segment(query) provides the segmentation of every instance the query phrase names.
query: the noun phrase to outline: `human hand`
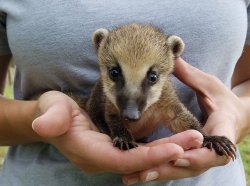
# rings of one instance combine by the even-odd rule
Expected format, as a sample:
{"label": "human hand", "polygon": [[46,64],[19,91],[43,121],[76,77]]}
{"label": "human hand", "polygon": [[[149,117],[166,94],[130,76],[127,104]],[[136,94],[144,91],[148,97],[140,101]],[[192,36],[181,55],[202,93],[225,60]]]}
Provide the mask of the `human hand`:
{"label": "human hand", "polygon": [[202,138],[201,134],[197,132],[186,132],[181,136],[186,136],[185,140],[179,136],[171,137],[167,143],[160,142],[145,146],[146,145],[140,145],[136,148],[128,151],[122,151],[115,147],[114,148],[110,137],[97,131],[86,113],[78,106],[76,102],[66,95],[60,92],[51,91],[44,94],[39,98],[38,103],[40,110],[38,114],[39,116],[33,121],[33,130],[45,139],[43,140],[53,145],[66,157],[74,164],[86,173],[109,172],[114,172],[124,174],[146,170],[155,165],[163,164],[183,157],[184,152],[182,146],[196,146],[198,139],[201,145]]}
{"label": "human hand", "polygon": [[[239,124],[246,118],[244,115],[244,108],[238,97],[233,94],[231,90],[226,87],[218,78],[209,74],[203,72],[188,64],[182,59],[178,58],[176,62],[175,71],[175,76],[196,91],[200,102],[207,114],[208,118],[203,129],[208,134],[212,135],[227,136],[234,144],[240,139],[240,128],[238,128]],[[196,176],[202,173],[212,167],[224,165],[230,161],[230,158],[223,156],[218,156],[212,149],[212,151],[206,148],[197,148],[185,151],[183,158],[177,160],[172,165],[167,163],[153,167],[148,170],[122,176],[125,183],[131,178],[136,178],[141,182],[156,180],[164,180],[175,179]]]}
{"label": "human hand", "polygon": [[216,77],[212,75],[206,73],[190,65],[180,58],[178,58],[176,62],[175,75],[184,83],[191,87],[197,94],[201,109],[203,110],[207,117],[207,120],[203,129],[206,132],[211,135],[219,135],[228,137],[233,143],[239,142],[240,136],[240,124],[243,123],[246,117],[244,107],[240,99],[227,87]]}

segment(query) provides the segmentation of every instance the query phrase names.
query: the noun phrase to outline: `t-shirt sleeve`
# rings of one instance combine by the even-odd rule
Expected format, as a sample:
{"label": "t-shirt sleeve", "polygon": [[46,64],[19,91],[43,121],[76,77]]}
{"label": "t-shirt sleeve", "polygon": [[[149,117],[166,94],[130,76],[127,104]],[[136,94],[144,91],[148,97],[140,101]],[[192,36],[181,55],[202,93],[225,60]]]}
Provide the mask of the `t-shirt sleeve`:
{"label": "t-shirt sleeve", "polygon": [[11,54],[11,53],[8,43],[6,28],[6,14],[2,12],[0,12],[0,56],[3,55]]}

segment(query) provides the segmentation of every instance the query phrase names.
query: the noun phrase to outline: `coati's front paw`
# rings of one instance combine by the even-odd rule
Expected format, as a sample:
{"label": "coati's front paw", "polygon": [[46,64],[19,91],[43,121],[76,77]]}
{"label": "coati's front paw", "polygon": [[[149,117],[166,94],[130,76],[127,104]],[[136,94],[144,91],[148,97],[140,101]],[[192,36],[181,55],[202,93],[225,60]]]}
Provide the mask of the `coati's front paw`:
{"label": "coati's front paw", "polygon": [[204,139],[203,146],[209,148],[207,149],[211,149],[213,148],[216,152],[217,154],[221,156],[225,155],[232,158],[232,160],[235,160],[236,158],[236,148],[234,144],[227,138],[223,136],[204,136]]}
{"label": "coati's front paw", "polygon": [[133,148],[138,147],[138,146],[132,136],[128,135],[129,136],[117,136],[113,138],[113,144],[114,146],[119,148],[121,150],[128,150]]}

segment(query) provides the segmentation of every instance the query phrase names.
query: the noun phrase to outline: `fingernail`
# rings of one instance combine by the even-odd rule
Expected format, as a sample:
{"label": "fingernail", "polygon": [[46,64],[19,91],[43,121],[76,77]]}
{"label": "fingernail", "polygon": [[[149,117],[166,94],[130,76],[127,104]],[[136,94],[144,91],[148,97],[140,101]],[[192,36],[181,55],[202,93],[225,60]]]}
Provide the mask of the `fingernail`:
{"label": "fingernail", "polygon": [[134,178],[125,179],[127,180],[123,179],[123,183],[126,185],[132,185],[138,182],[139,180],[139,178],[137,177],[132,177]]}
{"label": "fingernail", "polygon": [[138,178],[132,178],[134,179],[130,179],[127,181],[127,185],[132,185],[138,182],[139,181]]}
{"label": "fingernail", "polygon": [[185,167],[186,167],[190,166],[190,162],[188,160],[184,159],[177,159],[174,164],[174,166]]}
{"label": "fingernail", "polygon": [[32,125],[32,130],[36,131],[35,130],[35,128],[36,122],[35,122],[37,118],[33,120]]}
{"label": "fingernail", "polygon": [[203,141],[197,140],[195,140],[196,145],[199,147],[203,144]]}
{"label": "fingernail", "polygon": [[151,171],[153,172],[149,172],[146,177],[145,182],[151,181],[156,179],[159,178],[159,173],[155,171]]}

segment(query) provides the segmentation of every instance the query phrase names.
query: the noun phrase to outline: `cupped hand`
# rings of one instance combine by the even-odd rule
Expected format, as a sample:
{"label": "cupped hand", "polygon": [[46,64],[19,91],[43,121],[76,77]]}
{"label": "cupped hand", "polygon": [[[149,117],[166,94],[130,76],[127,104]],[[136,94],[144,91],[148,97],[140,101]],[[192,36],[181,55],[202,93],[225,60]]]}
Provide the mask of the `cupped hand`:
{"label": "cupped hand", "polygon": [[201,109],[203,110],[205,115],[207,115],[207,120],[204,127],[204,131],[212,135],[222,135],[227,137],[234,143],[238,143],[240,136],[240,129],[239,127],[242,122],[244,122],[245,116],[244,106],[239,98],[215,76],[204,72],[186,63],[183,59],[179,58],[176,62],[175,75],[183,82],[192,88],[197,94]]}
{"label": "cupped hand", "polygon": [[38,100],[39,110],[38,117],[33,122],[33,130],[38,134],[43,137],[44,141],[52,144],[66,157],[74,164],[86,173],[109,172],[114,172],[124,174],[129,174],[135,172],[147,170],[152,167],[176,160],[183,157],[184,153],[183,146],[191,144],[195,141],[199,140],[200,144],[202,140],[202,136],[197,132],[185,132],[184,135],[189,140],[181,140],[182,136],[170,138],[170,142],[166,143],[161,142],[148,145],[140,145],[137,148],[126,151],[122,151],[115,147],[114,148],[110,137],[105,134],[99,132],[93,124],[87,114],[77,104],[77,103],[68,96],[60,92],[55,91],[51,91],[42,95]]}
{"label": "cupped hand", "polygon": [[[189,86],[197,93],[202,108],[206,112],[207,120],[203,129],[207,134],[214,135],[225,136],[234,143],[237,143],[240,139],[240,128],[241,122],[244,122],[245,118],[244,114],[245,112],[242,103],[239,98],[216,77],[206,73],[190,65],[180,58],[178,58],[176,62],[175,71],[174,73],[176,77]],[[231,159],[225,156],[219,156],[212,150],[205,148],[186,149],[183,157],[177,160],[172,164],[167,163],[155,166],[147,170],[131,174],[124,175],[123,179],[126,184],[130,178],[136,178],[140,182],[144,182],[154,180],[163,180],[176,179],[196,176],[202,173],[212,167],[225,165],[230,162]],[[167,143],[169,139],[165,139]]]}

